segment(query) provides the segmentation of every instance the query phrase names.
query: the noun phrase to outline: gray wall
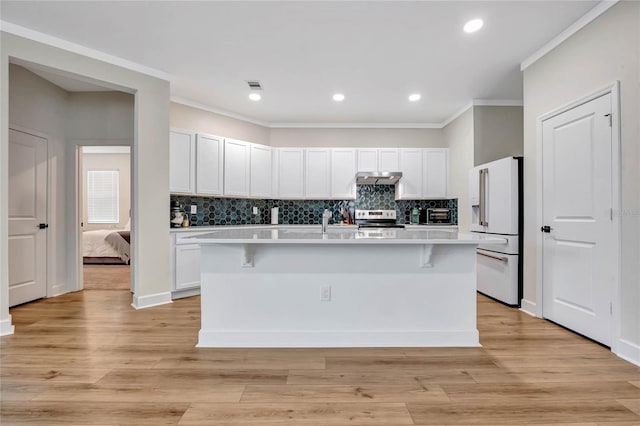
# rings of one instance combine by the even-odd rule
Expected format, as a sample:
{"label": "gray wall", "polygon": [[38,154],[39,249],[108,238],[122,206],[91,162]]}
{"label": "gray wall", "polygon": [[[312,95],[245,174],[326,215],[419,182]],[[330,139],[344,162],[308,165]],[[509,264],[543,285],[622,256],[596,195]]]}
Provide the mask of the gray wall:
{"label": "gray wall", "polygon": [[518,106],[473,106],[474,146],[474,165],[478,165],[510,156],[523,156],[523,108]]}
{"label": "gray wall", "polygon": [[524,153],[525,161],[524,298],[533,304],[537,303],[536,272],[537,253],[536,240],[537,234],[537,207],[540,201],[537,197],[537,137],[536,118],[544,114],[605,87],[616,81],[620,81],[621,97],[621,143],[622,213],[620,218],[622,227],[620,312],[622,328],[619,342],[629,350],[635,346],[636,362],[640,362],[640,169],[640,133],[638,127],[640,112],[639,80],[640,76],[639,56],[640,52],[640,2],[619,2],[609,10],[529,67],[524,72]]}
{"label": "gray wall", "polygon": [[247,141],[265,145],[269,145],[270,129],[266,127],[196,108],[172,102],[170,113],[170,123],[171,127],[179,128],[225,137]]}
{"label": "gray wall", "polygon": [[52,281],[50,287],[55,295],[66,291],[67,277],[66,257],[68,238],[66,219],[67,206],[66,175],[66,123],[69,94],[61,89],[20,66],[9,65],[9,119],[11,125],[38,132],[48,137],[48,153],[50,160],[49,181],[50,189],[56,196],[49,200],[48,222],[50,226],[48,231],[49,273]]}
{"label": "gray wall", "polygon": [[473,108],[471,108],[446,126],[443,130],[444,138],[449,149],[450,161],[450,197],[454,198],[458,198],[458,224],[460,232],[468,232],[470,224],[469,187],[468,179],[469,171],[474,166],[474,117]]}
{"label": "gray wall", "polygon": [[270,139],[272,146],[327,147],[446,147],[442,129],[352,129],[312,128],[272,128]]}

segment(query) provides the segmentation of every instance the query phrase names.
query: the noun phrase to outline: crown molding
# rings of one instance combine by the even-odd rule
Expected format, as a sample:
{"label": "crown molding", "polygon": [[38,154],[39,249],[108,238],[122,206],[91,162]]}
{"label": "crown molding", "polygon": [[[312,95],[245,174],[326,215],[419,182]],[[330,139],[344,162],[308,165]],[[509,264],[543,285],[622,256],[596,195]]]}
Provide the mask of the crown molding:
{"label": "crown molding", "polygon": [[620,0],[603,0],[592,9],[567,28],[523,61],[520,68],[523,71],[562,43],[616,4]]}
{"label": "crown molding", "polygon": [[5,21],[0,21],[0,31],[55,47],[84,56],[105,62],[124,68],[161,79],[169,81],[171,76],[168,73],[112,55],[56,37]]}
{"label": "crown molding", "polygon": [[466,105],[440,124],[440,127],[443,128],[458,118],[471,108],[475,106],[523,106],[523,100],[496,100],[480,99],[476,99],[466,104]]}
{"label": "crown molding", "polygon": [[439,123],[376,123],[359,122],[341,123],[333,123],[329,122],[325,123],[301,123],[295,122],[291,123],[283,122],[279,122],[275,123],[271,123],[269,127],[274,128],[330,128],[334,129],[338,128],[349,129],[367,129],[371,128],[386,129],[438,129],[442,127]]}

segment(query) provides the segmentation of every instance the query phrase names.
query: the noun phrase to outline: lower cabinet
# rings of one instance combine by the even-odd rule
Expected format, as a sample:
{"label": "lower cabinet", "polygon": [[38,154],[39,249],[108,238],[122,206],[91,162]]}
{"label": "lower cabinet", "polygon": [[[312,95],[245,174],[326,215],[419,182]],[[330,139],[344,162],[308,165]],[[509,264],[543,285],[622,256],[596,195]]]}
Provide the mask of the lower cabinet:
{"label": "lower cabinet", "polygon": [[200,245],[191,243],[184,238],[204,233],[202,232],[176,232],[171,234],[171,282],[172,298],[175,299],[200,294],[201,274],[201,256]]}

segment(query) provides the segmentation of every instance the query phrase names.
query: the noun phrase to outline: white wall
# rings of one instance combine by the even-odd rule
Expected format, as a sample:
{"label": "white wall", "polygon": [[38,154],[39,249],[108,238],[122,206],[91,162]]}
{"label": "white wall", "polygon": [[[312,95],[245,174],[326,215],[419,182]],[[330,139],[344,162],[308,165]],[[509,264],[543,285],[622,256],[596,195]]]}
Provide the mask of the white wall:
{"label": "white wall", "polygon": [[450,196],[453,198],[458,198],[458,224],[460,232],[468,232],[470,224],[469,187],[468,179],[469,171],[474,165],[474,119],[473,108],[471,108],[446,126],[443,130],[444,138],[449,149],[450,161]]}
{"label": "white wall", "polygon": [[475,166],[510,156],[523,156],[523,108],[518,106],[473,106],[474,145],[473,149]]}
{"label": "white wall", "polygon": [[271,146],[322,147],[446,147],[442,129],[359,129],[305,128],[272,128],[270,135]]}
{"label": "white wall", "polygon": [[536,215],[538,200],[536,195],[537,181],[536,147],[537,137],[536,118],[563,105],[592,93],[616,81],[620,80],[621,98],[621,144],[622,210],[620,218],[622,230],[620,315],[622,328],[619,350],[626,351],[626,358],[635,358],[634,362],[640,363],[640,173],[639,91],[640,69],[639,63],[640,49],[640,2],[620,2],[524,71],[524,129],[525,187],[524,298],[533,304],[537,303],[536,272],[536,238],[538,234]]}
{"label": "white wall", "polygon": [[[134,204],[133,208],[132,233],[133,282],[135,287],[134,306],[142,306],[170,301],[169,258],[169,231],[166,225],[166,216],[157,212],[167,211],[169,196],[168,186],[169,89],[168,81],[127,69],[102,61],[1,31],[0,36],[0,166],[0,318],[1,332],[5,332],[10,319],[7,302],[8,297],[8,230],[7,187],[8,173],[7,154],[8,150],[9,102],[9,83],[8,72],[10,59],[41,65],[72,74],[87,77],[95,82],[135,94],[135,140],[132,152]],[[77,279],[78,271],[68,271],[68,279],[74,283]],[[69,258],[80,254],[68,245]],[[69,228],[69,238],[77,238],[77,230]],[[70,215],[67,227],[77,219]]]}
{"label": "white wall", "polygon": [[[83,178],[83,216],[84,230],[107,229],[123,229],[129,219],[130,203],[131,199],[130,190],[130,154],[82,154]],[[93,224],[88,222],[87,217],[87,172],[90,170],[117,170],[119,173],[119,223],[115,224]]]}
{"label": "white wall", "polygon": [[93,140],[102,145],[101,141],[106,141],[108,145],[117,144],[132,146],[135,135],[134,123],[135,111],[135,100],[132,94],[114,91],[105,92],[78,92],[70,93],[68,106],[69,110],[67,125],[67,137],[69,141],[82,141]]}
{"label": "white wall", "polygon": [[67,287],[67,260],[65,254],[69,243],[66,220],[66,197],[66,130],[67,109],[69,94],[61,89],[20,66],[11,65],[9,69],[9,119],[11,125],[38,132],[48,136],[49,177],[50,191],[57,195],[49,199],[48,219],[49,227],[47,232],[49,257],[48,274],[51,278],[49,289],[53,295],[65,292]]}
{"label": "white wall", "polygon": [[172,102],[170,113],[170,123],[171,127],[186,129],[198,132],[247,141],[265,145],[269,145],[269,128],[218,114],[200,109]]}

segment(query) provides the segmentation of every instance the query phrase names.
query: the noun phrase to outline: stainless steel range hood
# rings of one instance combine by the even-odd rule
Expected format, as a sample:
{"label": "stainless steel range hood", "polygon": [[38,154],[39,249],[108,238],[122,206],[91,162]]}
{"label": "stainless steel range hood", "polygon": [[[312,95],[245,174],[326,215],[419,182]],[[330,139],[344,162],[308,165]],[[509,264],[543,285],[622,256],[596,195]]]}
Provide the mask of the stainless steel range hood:
{"label": "stainless steel range hood", "polygon": [[379,185],[395,185],[399,180],[402,176],[402,172],[356,172],[356,184]]}

